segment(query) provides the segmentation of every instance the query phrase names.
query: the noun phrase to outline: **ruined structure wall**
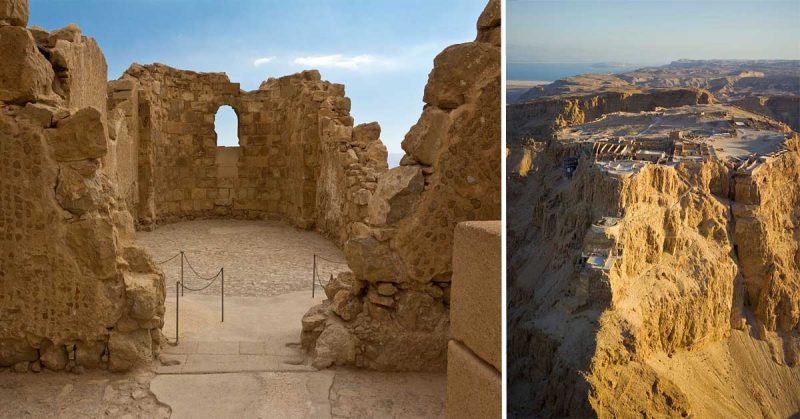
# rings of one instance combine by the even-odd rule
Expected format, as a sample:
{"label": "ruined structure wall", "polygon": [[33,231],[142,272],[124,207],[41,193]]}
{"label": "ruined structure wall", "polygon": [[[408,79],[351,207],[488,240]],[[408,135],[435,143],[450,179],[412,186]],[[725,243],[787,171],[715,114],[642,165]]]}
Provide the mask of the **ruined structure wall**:
{"label": "ruined structure wall", "polygon": [[[406,153],[399,166],[380,175],[373,193],[368,176],[364,176],[364,191],[357,189],[354,193],[368,199],[367,216],[363,223],[355,223],[351,238],[345,243],[344,250],[351,272],[343,273],[326,287],[327,301],[310,309],[303,320],[303,346],[312,352],[316,367],[352,364],[382,370],[443,370],[446,366],[453,239],[456,224],[462,221],[500,219],[500,1],[490,1],[478,21],[476,41],[450,46],[436,57],[425,91],[423,114],[402,143]],[[348,183],[362,179],[360,174],[347,171]],[[352,160],[360,158],[355,148]],[[360,127],[352,137],[358,140]]]}
{"label": "ruined structure wall", "polygon": [[[344,86],[323,81],[317,71],[308,71],[264,82],[257,91],[243,92],[222,73],[198,73],[174,69],[160,64],[143,66],[134,64],[120,80],[109,83],[115,91],[110,107],[125,107],[128,128],[139,125],[128,141],[138,142],[137,186],[138,192],[138,223],[146,228],[156,223],[199,217],[282,218],[302,228],[314,228],[341,244],[349,238],[354,223],[364,222],[367,202],[378,175],[387,169],[385,148],[379,140],[380,127],[375,123],[354,130],[349,98],[344,96]],[[217,146],[214,122],[216,111],[223,105],[229,105],[237,112],[239,147],[229,148]],[[135,112],[127,112],[128,103],[137,105]],[[129,150],[130,143],[121,148]],[[130,185],[129,177],[123,184]]]}
{"label": "ruined structure wall", "polygon": [[[102,367],[120,371],[150,360],[158,353],[164,310],[164,276],[143,249],[133,246],[133,220],[116,189],[114,159],[107,156],[111,143],[105,109],[106,63],[94,41],[82,36],[75,25],[49,33],[39,28],[24,29],[24,20],[12,26],[0,26],[0,59],[3,63],[0,80],[0,229],[0,328],[0,365],[22,370],[45,368],[53,370]],[[0,21],[7,10],[27,10],[27,2],[13,1],[0,4]]]}

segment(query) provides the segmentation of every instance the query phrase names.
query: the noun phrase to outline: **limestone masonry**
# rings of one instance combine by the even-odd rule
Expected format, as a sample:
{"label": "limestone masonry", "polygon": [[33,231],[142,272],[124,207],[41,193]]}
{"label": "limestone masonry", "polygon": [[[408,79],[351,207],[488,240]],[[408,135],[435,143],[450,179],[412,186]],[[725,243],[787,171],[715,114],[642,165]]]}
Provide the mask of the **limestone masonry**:
{"label": "limestone masonry", "polygon": [[[107,81],[107,65],[98,44],[73,24],[51,32],[34,26],[27,28],[28,1],[0,0],[0,195],[0,365],[22,370],[102,368],[125,370],[158,356],[164,318],[165,276],[147,253],[132,244],[135,229],[154,229],[160,224],[195,218],[279,219],[303,229],[314,229],[343,247],[351,270],[334,279],[325,289],[330,300],[310,310],[303,321],[303,342],[319,367],[350,364],[385,370],[444,369],[449,335],[449,306],[454,226],[460,221],[500,219],[500,1],[492,0],[479,19],[477,40],[447,48],[436,59],[425,90],[423,115],[402,142],[406,155],[399,167],[389,170],[378,123],[355,125],[343,85],[323,81],[316,69],[263,82],[256,91],[245,92],[223,73],[200,73],[176,69],[161,64],[131,65],[118,80]],[[238,117],[239,147],[217,147],[214,116],[222,105],[232,106]]]}
{"label": "limestone masonry", "polygon": [[400,166],[382,174],[368,203],[367,215],[343,247],[351,271],[339,275],[326,287],[327,301],[310,309],[303,320],[303,345],[311,351],[316,366],[353,364],[383,370],[444,370],[446,366],[454,232],[456,224],[464,220],[500,220],[500,1],[492,0],[478,19],[478,35],[475,41],[448,47],[436,58],[425,89],[423,114],[402,143],[405,153]]}

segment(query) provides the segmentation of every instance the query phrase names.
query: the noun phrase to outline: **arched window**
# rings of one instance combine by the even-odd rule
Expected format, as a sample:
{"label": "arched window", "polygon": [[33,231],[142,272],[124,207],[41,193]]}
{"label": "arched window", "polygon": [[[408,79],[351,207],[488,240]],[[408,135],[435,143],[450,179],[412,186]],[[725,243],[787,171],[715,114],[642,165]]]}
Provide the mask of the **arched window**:
{"label": "arched window", "polygon": [[215,117],[215,129],[217,137],[217,146],[234,147],[239,147],[238,128],[238,118],[234,110],[230,106],[224,105],[217,110]]}

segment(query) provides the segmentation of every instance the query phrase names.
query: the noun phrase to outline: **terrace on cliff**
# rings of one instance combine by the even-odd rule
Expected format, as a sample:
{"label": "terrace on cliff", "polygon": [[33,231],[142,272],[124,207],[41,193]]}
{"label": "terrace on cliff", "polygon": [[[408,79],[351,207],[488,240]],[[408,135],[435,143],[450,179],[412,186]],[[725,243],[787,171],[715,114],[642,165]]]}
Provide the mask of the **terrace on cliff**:
{"label": "terrace on cliff", "polygon": [[577,164],[577,158],[584,156],[607,173],[616,176],[625,176],[635,173],[647,164],[658,164],[672,166],[689,161],[703,162],[720,160],[739,171],[751,171],[760,164],[786,151],[785,143],[792,130],[785,125],[731,106],[717,105],[693,105],[638,113],[618,112],[604,115],[595,121],[562,129],[554,135],[560,143],[572,149],[571,155],[564,158],[565,171],[571,174]]}

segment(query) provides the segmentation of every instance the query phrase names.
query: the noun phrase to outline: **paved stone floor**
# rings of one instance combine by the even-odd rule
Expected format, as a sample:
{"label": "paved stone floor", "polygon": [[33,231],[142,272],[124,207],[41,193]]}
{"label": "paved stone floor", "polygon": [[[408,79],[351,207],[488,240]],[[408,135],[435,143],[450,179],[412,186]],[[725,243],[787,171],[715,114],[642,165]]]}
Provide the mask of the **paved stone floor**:
{"label": "paved stone floor", "polygon": [[[133,418],[444,418],[446,379],[445,373],[386,373],[344,368],[316,371],[299,348],[300,320],[307,309],[325,298],[320,290],[311,298],[311,254],[318,252],[332,258],[341,258],[341,253],[332,243],[314,233],[296,230],[280,223],[270,222],[205,220],[173,224],[149,233],[139,233],[139,242],[151,248],[157,258],[167,258],[176,249],[184,249],[199,272],[221,264],[231,271],[231,292],[226,271],[225,321],[221,322],[219,292],[187,293],[180,299],[179,345],[164,345],[161,361],[139,371],[122,374],[94,371],[78,375],[50,372],[17,374],[0,368],[0,417]],[[168,292],[164,333],[171,342],[175,337],[175,292]],[[175,267],[164,267],[167,275],[176,275]]]}
{"label": "paved stone floor", "polygon": [[[301,230],[279,221],[212,220],[182,222],[160,226],[153,232],[137,232],[137,243],[149,249],[157,261],[165,261],[183,249],[188,261],[184,266],[185,285],[197,289],[208,283],[193,274],[188,264],[202,277],[212,276],[223,266],[225,271],[225,295],[263,297],[310,289],[314,253],[335,262],[344,262],[343,253],[329,240],[314,232]],[[176,280],[180,279],[181,265],[179,257],[161,265],[166,277],[168,290],[174,289]],[[346,265],[318,260],[318,271],[321,281],[325,284],[331,274],[346,269]],[[200,293],[219,295],[220,290],[218,281]]]}

